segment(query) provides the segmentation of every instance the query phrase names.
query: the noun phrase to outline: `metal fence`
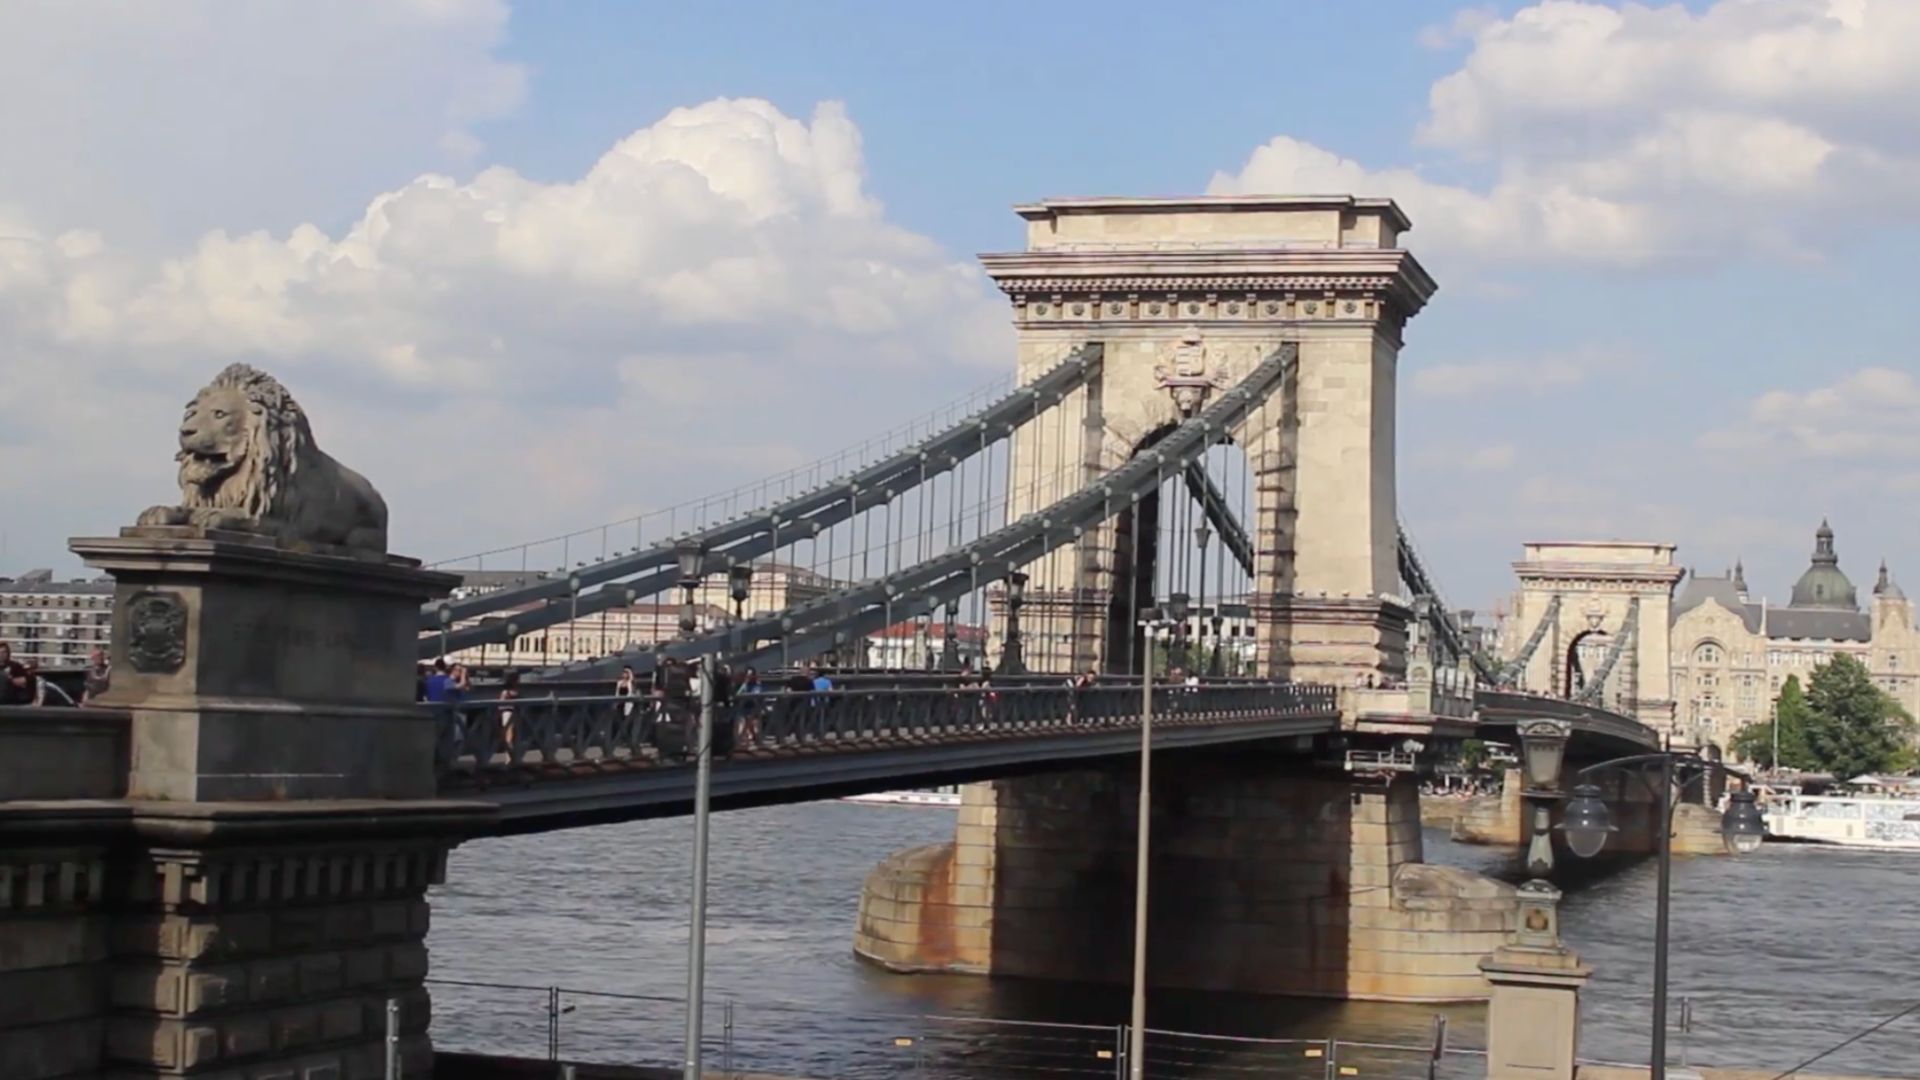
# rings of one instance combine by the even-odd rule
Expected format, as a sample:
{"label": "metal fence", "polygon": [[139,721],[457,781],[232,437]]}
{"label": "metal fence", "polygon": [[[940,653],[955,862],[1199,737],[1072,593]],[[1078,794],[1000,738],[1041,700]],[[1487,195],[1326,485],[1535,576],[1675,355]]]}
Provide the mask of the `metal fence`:
{"label": "metal fence", "polygon": [[[743,754],[916,743],[948,737],[1111,729],[1137,726],[1142,712],[1142,692],[1136,684],[1100,685],[1078,689],[1061,685],[961,688],[888,687],[871,689],[739,694],[723,708],[718,721],[729,735],[720,748]],[[630,767],[667,763],[692,753],[693,703],[630,697],[520,698],[436,706],[438,763],[441,773],[468,774],[533,767]],[[1155,687],[1154,722],[1158,725],[1219,724],[1338,713],[1338,703],[1332,687],[1271,682],[1225,682],[1207,685]]]}
{"label": "metal fence", "polygon": [[[1130,1030],[1124,1025],[1087,1025],[944,1015],[858,1014],[727,998],[707,1002],[703,1060],[709,1073],[725,1077],[774,1075],[802,1080],[860,1080],[901,1077],[917,1080],[1000,1080],[1020,1077],[1125,1080]],[[534,985],[428,979],[434,998],[434,1042],[441,1050],[549,1060],[557,1078],[566,1064],[588,1067],[579,1075],[591,1078],[593,1065],[664,1065],[681,1061],[684,1006],[677,998]],[[1146,1040],[1146,1075],[1157,1080],[1402,1080],[1479,1080],[1487,1069],[1484,1051],[1444,1046],[1444,1024],[1436,1020],[1434,1042],[1425,1046],[1345,1040],[1260,1038],[1149,1029]]]}

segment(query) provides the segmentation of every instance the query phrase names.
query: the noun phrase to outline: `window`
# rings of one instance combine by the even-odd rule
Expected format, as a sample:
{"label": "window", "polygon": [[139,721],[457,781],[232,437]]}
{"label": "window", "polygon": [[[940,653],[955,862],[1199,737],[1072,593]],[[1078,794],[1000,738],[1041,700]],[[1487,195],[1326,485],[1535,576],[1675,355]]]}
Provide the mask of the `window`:
{"label": "window", "polygon": [[1723,656],[1721,649],[1717,644],[1709,642],[1699,645],[1695,650],[1695,662],[1704,665],[1718,665],[1722,662]]}

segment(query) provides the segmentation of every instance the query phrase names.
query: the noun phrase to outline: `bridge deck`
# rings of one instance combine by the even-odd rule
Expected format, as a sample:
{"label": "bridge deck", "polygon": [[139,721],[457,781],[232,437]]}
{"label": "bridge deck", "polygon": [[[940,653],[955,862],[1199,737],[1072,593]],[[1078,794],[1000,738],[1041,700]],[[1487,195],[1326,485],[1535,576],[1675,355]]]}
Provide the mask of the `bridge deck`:
{"label": "bridge deck", "polygon": [[[1138,752],[1141,688],[1121,685],[1072,691],[1064,687],[1031,687],[991,691],[894,689],[739,696],[717,720],[747,735],[738,750],[714,763],[712,798],[718,808],[798,802],[894,788],[961,782],[1051,769]],[[691,760],[658,754],[656,747],[675,743],[688,718],[627,698],[516,700],[503,723],[502,703],[486,701],[442,715],[441,794],[494,802],[500,809],[499,832],[515,833],[689,813],[695,777]],[[1173,750],[1311,737],[1341,728],[1336,696],[1327,688],[1260,683],[1155,690],[1155,749]],[[663,741],[661,727],[675,730]]]}

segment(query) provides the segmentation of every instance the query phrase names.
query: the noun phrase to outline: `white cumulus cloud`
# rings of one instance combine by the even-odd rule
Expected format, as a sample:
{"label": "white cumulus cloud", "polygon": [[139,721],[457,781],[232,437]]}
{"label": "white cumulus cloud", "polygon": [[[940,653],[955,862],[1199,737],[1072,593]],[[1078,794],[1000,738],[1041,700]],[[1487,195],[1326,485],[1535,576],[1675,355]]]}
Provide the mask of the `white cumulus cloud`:
{"label": "white cumulus cloud", "polygon": [[168,493],[172,429],[181,402],[223,363],[246,359],[276,372],[308,408],[322,443],[388,490],[402,548],[436,556],[611,518],[623,511],[739,481],[890,425],[892,418],[938,405],[940,388],[968,388],[1004,362],[1010,337],[1004,306],[976,268],[893,223],[867,191],[859,130],[838,103],[801,120],[757,100],[718,100],[675,111],[619,141],[578,179],[544,183],[495,166],[464,181],[432,173],[367,199],[356,221],[337,230],[302,223],[283,232],[214,230],[165,258],[117,249],[111,232],[38,230],[24,219],[0,220],[0,351],[14,358],[0,387],[0,501],[46,508],[33,525],[51,537],[112,526]]}
{"label": "white cumulus cloud", "polygon": [[[1623,265],[1756,254],[1817,257],[1853,224],[1899,211],[1920,170],[1920,5],[1907,0],[1720,0],[1697,12],[1682,7],[1545,0],[1500,19],[1476,11],[1422,37],[1430,45],[1471,42],[1460,68],[1434,84],[1418,139],[1442,158],[1423,169],[1377,169],[1283,135],[1256,149],[1239,170],[1215,175],[1213,191],[1353,191],[1393,196],[1410,211],[1421,247],[1445,258],[1560,261]],[[1461,173],[1483,173],[1483,183],[1456,182]]]}
{"label": "white cumulus cloud", "polygon": [[283,229],[305,219],[333,223],[354,211],[367,193],[405,180],[416,172],[468,163],[483,145],[477,126],[520,105],[526,72],[495,54],[509,23],[506,0],[247,0],[176,0],[155,4],[86,0],[21,0],[0,6],[0,203],[52,230],[98,228],[123,245],[176,244],[213,227]]}
{"label": "white cumulus cloud", "polygon": [[1848,374],[1832,384],[1804,391],[1774,389],[1751,400],[1742,421],[1708,431],[1698,441],[1707,450],[1805,463],[1856,462],[1872,469],[1920,466],[1920,379],[1910,372],[1881,367],[1866,367]]}

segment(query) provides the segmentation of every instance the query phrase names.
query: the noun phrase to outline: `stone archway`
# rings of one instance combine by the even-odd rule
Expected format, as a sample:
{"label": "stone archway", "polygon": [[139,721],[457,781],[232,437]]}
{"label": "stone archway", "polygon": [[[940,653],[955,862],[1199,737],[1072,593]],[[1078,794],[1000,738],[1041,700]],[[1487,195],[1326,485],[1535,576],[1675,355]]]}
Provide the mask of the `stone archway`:
{"label": "stone archway", "polygon": [[1520,679],[1524,689],[1566,697],[1578,693],[1574,675],[1592,676],[1638,601],[1634,639],[1608,680],[1607,705],[1662,731],[1671,731],[1676,713],[1670,686],[1669,628],[1673,590],[1683,572],[1674,562],[1675,546],[1663,543],[1597,542],[1530,542],[1524,546],[1524,558],[1513,565],[1521,585],[1503,647],[1511,657],[1555,611]]}

